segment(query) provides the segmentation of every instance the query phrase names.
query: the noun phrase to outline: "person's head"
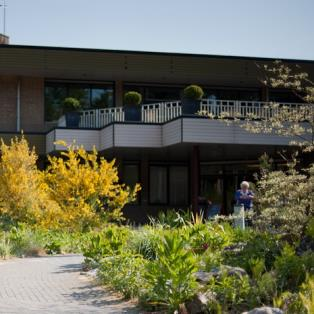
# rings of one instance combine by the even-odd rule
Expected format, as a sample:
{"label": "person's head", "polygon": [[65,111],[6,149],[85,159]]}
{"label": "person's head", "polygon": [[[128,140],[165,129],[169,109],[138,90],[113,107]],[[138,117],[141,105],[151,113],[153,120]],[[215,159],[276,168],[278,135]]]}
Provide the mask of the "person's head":
{"label": "person's head", "polygon": [[246,181],[242,181],[240,185],[240,186],[242,190],[247,191],[249,188],[249,183]]}

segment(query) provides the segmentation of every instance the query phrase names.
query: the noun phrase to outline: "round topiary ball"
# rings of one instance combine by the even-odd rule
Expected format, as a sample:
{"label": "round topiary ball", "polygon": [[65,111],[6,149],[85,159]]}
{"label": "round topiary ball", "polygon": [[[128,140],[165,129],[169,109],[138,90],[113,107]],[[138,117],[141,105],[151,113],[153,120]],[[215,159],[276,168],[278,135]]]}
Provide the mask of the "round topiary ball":
{"label": "round topiary ball", "polygon": [[124,94],[124,101],[125,105],[139,105],[142,101],[142,95],[139,93],[135,91],[129,91]]}
{"label": "round topiary ball", "polygon": [[196,85],[189,85],[184,89],[183,94],[184,98],[189,99],[197,100],[201,100],[204,94],[203,90],[200,86]]}
{"label": "round topiary ball", "polygon": [[63,104],[63,112],[66,113],[73,112],[77,111],[81,109],[80,101],[77,99],[73,97],[68,97],[64,99]]}

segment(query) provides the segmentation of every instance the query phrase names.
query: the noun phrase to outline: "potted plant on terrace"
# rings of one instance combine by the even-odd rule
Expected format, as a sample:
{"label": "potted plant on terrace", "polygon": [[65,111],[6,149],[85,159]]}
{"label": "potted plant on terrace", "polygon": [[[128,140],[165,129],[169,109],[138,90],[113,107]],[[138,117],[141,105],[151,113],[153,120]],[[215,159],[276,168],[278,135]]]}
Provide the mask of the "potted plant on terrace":
{"label": "potted plant on terrace", "polygon": [[194,114],[198,111],[200,110],[200,102],[204,94],[204,93],[201,87],[197,85],[190,85],[185,88],[183,92],[182,105],[182,113],[185,114]]}
{"label": "potted plant on terrace", "polygon": [[142,97],[141,94],[135,91],[130,91],[124,94],[124,103],[125,121],[141,121],[141,110],[140,105],[142,101]]}
{"label": "potted plant on terrace", "polygon": [[71,97],[68,97],[64,99],[63,104],[63,113],[65,114],[66,124],[67,127],[77,128],[79,126],[80,118],[80,113],[78,112],[81,108],[81,106],[79,100],[75,98]]}

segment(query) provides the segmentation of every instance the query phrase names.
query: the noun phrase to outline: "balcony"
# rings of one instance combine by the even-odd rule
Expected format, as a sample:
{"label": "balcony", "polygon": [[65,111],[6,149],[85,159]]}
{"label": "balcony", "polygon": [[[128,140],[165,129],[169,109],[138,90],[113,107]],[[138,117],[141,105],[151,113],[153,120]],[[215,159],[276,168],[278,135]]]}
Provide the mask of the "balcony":
{"label": "balcony", "polygon": [[[194,115],[183,115],[181,101],[152,104],[141,105],[141,121],[133,122],[125,121],[124,111],[122,107],[90,110],[81,111],[81,118],[79,128],[66,128],[61,125],[46,134],[46,153],[62,150],[63,146],[56,144],[59,139],[71,144],[74,140],[78,145],[82,145],[88,150],[95,148],[100,151],[123,148],[148,148],[152,149],[169,147],[175,145],[192,145],[196,144],[211,145],[219,144],[224,145],[258,145],[287,146],[293,138],[271,134],[256,134],[250,133],[243,129],[239,123],[226,123],[218,119],[209,119]],[[200,106],[201,111],[214,118],[223,114],[229,117],[243,118],[252,117],[259,119],[269,119],[282,108],[295,111],[305,104],[291,104],[285,103],[275,109],[266,102],[258,102],[226,100],[202,100]],[[313,106],[309,106],[309,114],[313,113]]]}
{"label": "balcony", "polygon": [[[232,100],[215,100],[203,99],[200,104],[200,113],[214,118],[223,115],[232,118],[242,118],[253,117],[256,119],[269,119],[282,108],[287,108],[290,110],[297,110],[297,108],[305,105],[301,103],[280,103],[278,108],[274,109],[269,102]],[[174,101],[170,102],[166,102],[150,104],[145,104],[141,106],[141,119],[140,123],[165,123],[181,116],[182,116],[182,106],[181,101]],[[88,128],[97,129],[102,128],[114,122],[125,122],[125,116],[123,107],[113,107],[115,108],[110,108],[83,110],[80,112],[81,116],[79,128]],[[65,127],[65,120],[63,116],[59,121],[58,126],[61,127]]]}

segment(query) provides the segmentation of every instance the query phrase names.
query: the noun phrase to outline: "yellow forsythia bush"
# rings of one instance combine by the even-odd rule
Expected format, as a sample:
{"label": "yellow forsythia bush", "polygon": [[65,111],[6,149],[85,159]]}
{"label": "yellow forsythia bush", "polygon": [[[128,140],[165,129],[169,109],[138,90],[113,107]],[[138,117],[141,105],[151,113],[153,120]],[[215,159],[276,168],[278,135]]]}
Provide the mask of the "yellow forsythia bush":
{"label": "yellow forsythia bush", "polygon": [[49,212],[54,212],[58,209],[58,205],[49,198],[48,192],[48,187],[45,182],[43,173],[38,170],[36,164],[37,156],[34,150],[31,151],[26,140],[22,135],[21,139],[17,138],[12,139],[10,145],[6,145],[1,139],[0,150],[1,150],[0,171],[0,214],[8,216],[15,222],[22,222],[30,224],[34,224],[42,220],[43,217],[49,215]]}
{"label": "yellow forsythia bush", "polygon": [[36,165],[37,156],[34,150],[30,150],[26,140],[23,136],[12,140],[10,145],[6,145],[2,140],[0,147],[1,151],[0,170],[0,215],[6,215],[14,221],[37,225],[48,229],[65,228],[69,230],[85,230],[90,227],[99,226],[103,221],[123,219],[121,210],[125,204],[135,199],[140,188],[138,184],[132,190],[123,184],[119,183],[118,171],[114,165],[114,161],[110,162],[98,157],[98,151],[86,152],[83,147],[77,147],[73,145],[65,146],[65,151],[59,156],[48,157],[49,165],[45,171],[39,171]]}
{"label": "yellow forsythia bush", "polygon": [[140,188],[137,184],[133,190],[123,184],[119,184],[118,169],[114,166],[115,161],[108,162],[102,157],[98,158],[98,154],[95,148],[92,152],[88,152],[82,147],[77,147],[73,145],[66,146],[66,143],[63,143],[66,149],[60,156],[49,157],[49,165],[45,173],[45,179],[49,187],[50,198],[60,205],[61,213],[59,219],[61,225],[78,229],[83,230],[91,226],[99,225],[103,221],[122,219],[122,215],[121,210],[125,204],[135,199]]}

